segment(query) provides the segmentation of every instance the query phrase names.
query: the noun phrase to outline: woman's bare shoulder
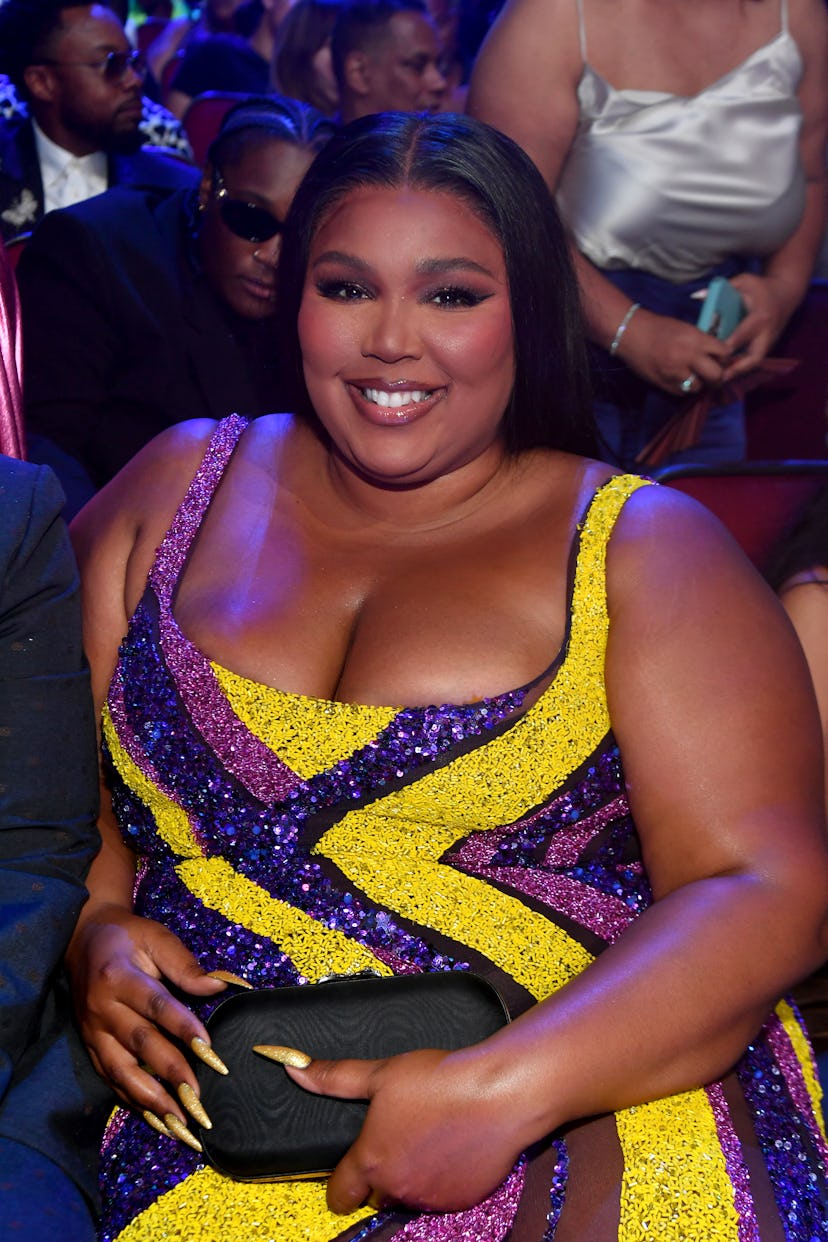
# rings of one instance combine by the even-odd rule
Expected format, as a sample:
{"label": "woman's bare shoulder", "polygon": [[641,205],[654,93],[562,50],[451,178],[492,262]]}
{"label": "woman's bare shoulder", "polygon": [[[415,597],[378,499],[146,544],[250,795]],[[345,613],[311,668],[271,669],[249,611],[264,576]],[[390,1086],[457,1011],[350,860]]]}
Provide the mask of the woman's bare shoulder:
{"label": "woman's bare shoulder", "polygon": [[217,425],[213,420],[200,419],[179,423],[167,429],[152,440],[85,506],[72,523],[72,538],[81,561],[95,546],[115,540],[135,543],[144,531],[149,535],[160,532],[158,542],[168,528],[192,478],[197,470]]}

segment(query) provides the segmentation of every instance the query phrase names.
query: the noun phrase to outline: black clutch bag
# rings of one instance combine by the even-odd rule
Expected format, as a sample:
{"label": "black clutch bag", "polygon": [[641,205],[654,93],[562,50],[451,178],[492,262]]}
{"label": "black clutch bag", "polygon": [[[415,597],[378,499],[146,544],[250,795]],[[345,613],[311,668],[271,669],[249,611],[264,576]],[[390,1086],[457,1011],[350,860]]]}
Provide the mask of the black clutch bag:
{"label": "black clutch bag", "polygon": [[281,1067],[252,1050],[256,1044],[292,1046],[315,1059],[381,1058],[422,1048],[454,1050],[483,1040],[510,1021],[500,994],[482,977],[466,972],[439,972],[408,976],[355,975],[336,977],[318,984],[240,993],[221,1002],[206,1023],[213,1047],[230,1071],[226,1078],[198,1063],[196,1067],[202,1101],[214,1126],[198,1133],[207,1160],[220,1172],[240,1181],[273,1181],[325,1176],[329,1174],[357,1137],[367,1111],[367,1102],[317,1096],[296,1085]]}

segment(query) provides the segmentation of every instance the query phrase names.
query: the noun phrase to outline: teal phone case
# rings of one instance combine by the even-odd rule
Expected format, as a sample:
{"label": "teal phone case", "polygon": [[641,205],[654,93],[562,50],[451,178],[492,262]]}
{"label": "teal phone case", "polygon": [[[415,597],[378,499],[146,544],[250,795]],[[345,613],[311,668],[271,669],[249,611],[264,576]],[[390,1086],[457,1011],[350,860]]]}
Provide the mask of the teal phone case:
{"label": "teal phone case", "polygon": [[726,278],[715,277],[710,284],[697,321],[697,326],[700,330],[715,335],[722,340],[728,338],[746,314],[744,303],[740,294]]}

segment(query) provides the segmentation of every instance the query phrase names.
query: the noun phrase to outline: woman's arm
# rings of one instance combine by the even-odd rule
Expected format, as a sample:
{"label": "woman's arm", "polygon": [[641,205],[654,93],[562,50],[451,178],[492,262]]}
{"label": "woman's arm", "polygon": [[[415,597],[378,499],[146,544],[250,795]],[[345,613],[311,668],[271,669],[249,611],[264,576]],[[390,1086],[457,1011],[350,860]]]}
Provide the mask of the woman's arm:
{"label": "woman's arm", "polygon": [[[188,1047],[195,1038],[209,1043],[206,1030],[190,1011],[168,992],[164,979],[195,995],[211,995],[226,986],[207,976],[184,945],[160,924],[134,915],[131,909],[136,860],[121,838],[106,784],[102,781],[100,831],[103,844],[88,877],[89,898],[78,924],[67,957],[80,1026],[96,1068],[124,1099],[158,1116],[186,1117],[173,1092],[184,1082],[197,1091],[197,1084],[189,1064],[169,1035]],[[119,646],[140,596],[157,548],[201,459],[214,424],[205,420],[177,425],[153,441],[85,507],[72,524],[72,536],[81,570],[84,642],[91,669],[93,694],[98,720],[115,667]]]}
{"label": "woman's arm", "polygon": [[826,148],[828,144],[828,11],[823,0],[790,0],[790,31],[797,43],[803,62],[803,75],[798,93],[803,119],[800,141],[800,155],[806,178],[806,200],[804,212],[798,228],[766,263],[762,276],[744,273],[731,281],[743,295],[749,314],[727,343],[733,351],[744,351],[725,371],[725,380],[753,369],[769,351],[807,291],[826,228]]}
{"label": "woman's arm", "polygon": [[822,565],[807,573],[798,574],[780,587],[781,602],[792,622],[805,654],[814,686],[821,719],[825,748],[826,770],[828,774],[828,565]]}
{"label": "woman's arm", "polygon": [[481,1199],[508,1171],[518,1152],[565,1123],[696,1087],[727,1073],[764,1021],[779,993],[825,958],[828,866],[822,807],[822,760],[816,709],[802,653],[778,603],[713,518],[682,496],[644,488],[628,502],[612,539],[608,558],[610,626],[606,671],[611,720],[623,757],[628,792],[655,898],[653,905],[580,976],[482,1045],[454,1054],[427,1052],[381,1062],[327,1062],[289,1073],[301,1084],[335,1095],[370,1097],[372,1103],[363,1133],[329,1182],[329,1201],[336,1210],[349,1210],[369,1193],[420,1206],[456,1209]]}

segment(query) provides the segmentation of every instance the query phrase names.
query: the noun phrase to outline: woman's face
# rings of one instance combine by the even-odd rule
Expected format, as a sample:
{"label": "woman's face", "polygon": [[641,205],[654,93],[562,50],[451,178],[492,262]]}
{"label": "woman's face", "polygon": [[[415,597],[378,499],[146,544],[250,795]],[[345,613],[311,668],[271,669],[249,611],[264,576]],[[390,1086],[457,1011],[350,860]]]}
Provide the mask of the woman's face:
{"label": "woman's face", "polygon": [[[265,239],[262,234],[283,223],[297,187],[313,158],[313,152],[276,139],[253,146],[238,159],[214,170],[208,166],[200,188],[200,201],[204,209],[199,237],[199,252],[203,269],[212,288],[237,314],[248,319],[266,318],[276,311],[276,269],[281,243],[281,228]],[[264,214],[244,210],[245,204],[261,210]]]}
{"label": "woman's face", "polygon": [[491,231],[463,200],[448,192],[364,187],[340,201],[318,229],[311,247],[298,324],[307,387],[313,406],[342,459],[362,476],[382,486],[412,486],[446,475],[493,449],[499,454],[502,418],[513,386],[514,358],[510,300],[502,247]]}

